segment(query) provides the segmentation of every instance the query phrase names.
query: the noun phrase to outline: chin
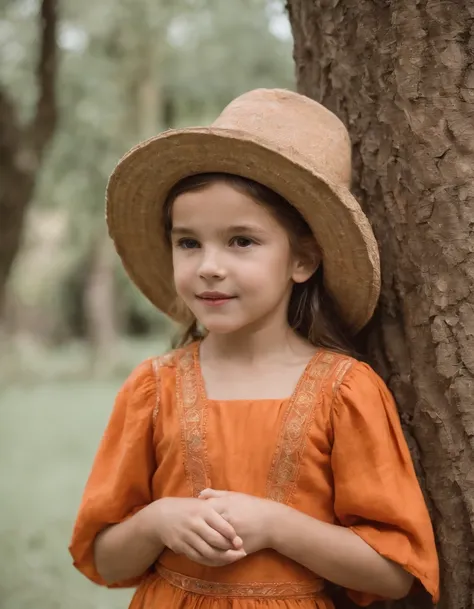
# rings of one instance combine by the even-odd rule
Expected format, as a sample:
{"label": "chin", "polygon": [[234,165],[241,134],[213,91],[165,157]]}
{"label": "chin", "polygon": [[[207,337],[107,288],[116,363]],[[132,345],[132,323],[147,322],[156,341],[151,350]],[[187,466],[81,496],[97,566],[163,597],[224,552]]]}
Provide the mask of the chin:
{"label": "chin", "polygon": [[233,334],[240,331],[245,326],[241,325],[234,324],[222,322],[216,322],[202,323],[208,332],[213,334],[220,335],[224,335]]}
{"label": "chin", "polygon": [[240,332],[249,326],[249,320],[243,319],[236,319],[235,316],[229,315],[216,316],[210,315],[205,315],[198,318],[201,324],[205,327],[208,332],[215,334],[224,335],[234,334]]}

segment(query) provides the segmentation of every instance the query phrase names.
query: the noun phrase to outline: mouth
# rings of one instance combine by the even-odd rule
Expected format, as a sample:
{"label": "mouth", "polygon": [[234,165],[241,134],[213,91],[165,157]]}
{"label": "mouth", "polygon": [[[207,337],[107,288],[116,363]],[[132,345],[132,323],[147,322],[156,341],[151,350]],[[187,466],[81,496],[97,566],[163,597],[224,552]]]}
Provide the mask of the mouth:
{"label": "mouth", "polygon": [[203,293],[196,295],[197,299],[208,305],[213,306],[217,306],[225,304],[231,300],[235,299],[237,297],[231,295],[219,292],[203,292]]}

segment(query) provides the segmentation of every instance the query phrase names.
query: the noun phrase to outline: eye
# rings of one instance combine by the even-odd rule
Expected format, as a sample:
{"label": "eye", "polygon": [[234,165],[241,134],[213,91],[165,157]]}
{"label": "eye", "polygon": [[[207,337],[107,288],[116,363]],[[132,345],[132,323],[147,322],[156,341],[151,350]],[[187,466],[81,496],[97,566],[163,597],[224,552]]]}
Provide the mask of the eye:
{"label": "eye", "polygon": [[237,236],[232,238],[230,243],[238,248],[247,248],[256,243],[254,240],[249,238],[240,236]]}
{"label": "eye", "polygon": [[177,247],[181,249],[195,249],[199,247],[199,243],[197,240],[190,238],[182,238],[177,241]]}

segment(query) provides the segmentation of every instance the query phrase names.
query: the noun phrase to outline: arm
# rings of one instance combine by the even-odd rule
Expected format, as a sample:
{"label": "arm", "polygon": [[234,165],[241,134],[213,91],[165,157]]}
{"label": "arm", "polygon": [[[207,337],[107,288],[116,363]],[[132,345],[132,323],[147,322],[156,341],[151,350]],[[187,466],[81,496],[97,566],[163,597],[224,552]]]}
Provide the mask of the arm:
{"label": "arm", "polygon": [[108,585],[140,576],[154,563],[165,547],[194,561],[209,566],[223,566],[242,559],[246,554],[242,547],[242,540],[236,536],[234,528],[208,504],[193,498],[172,498],[168,497],[153,502],[125,521],[107,528],[97,536],[94,546],[94,554],[96,569]]}
{"label": "arm", "polygon": [[154,563],[165,547],[157,534],[153,535],[150,525],[150,510],[152,503],[124,522],[108,527],[97,536],[94,545],[94,556],[97,570],[106,583],[110,585],[116,582],[140,576]]}
{"label": "arm", "polygon": [[105,431],[90,474],[76,520],[70,546],[75,567],[97,584],[118,587],[137,586],[165,547],[178,554],[183,554],[192,560],[212,566],[228,564],[246,556],[233,528],[209,506],[204,507],[199,500],[192,498],[163,498],[154,502],[151,481],[157,469],[152,418],[157,402],[157,380],[153,372],[151,361],[147,361],[135,370],[119,392],[109,423]]}
{"label": "arm", "polygon": [[[103,537],[108,548],[109,537],[114,541],[115,535],[123,533],[118,523],[127,524],[126,531],[141,521],[140,511],[152,503],[151,481],[157,467],[153,437],[152,413],[157,401],[157,384],[150,360],[136,368],[119,391],[107,426],[99,446],[86,486],[76,520],[70,546],[70,550],[76,568],[87,577],[99,585],[109,585],[97,569],[96,560],[97,541]],[[140,580],[134,578],[115,581],[114,587],[136,586]],[[102,544],[99,543],[99,561],[103,572]]]}
{"label": "arm", "polygon": [[377,597],[397,599],[407,595],[413,583],[413,577],[400,566],[385,558],[371,547],[360,537],[349,528],[325,523],[281,503],[239,493],[207,489],[200,494],[201,499],[211,503],[215,509],[229,521],[243,540],[245,550],[250,554],[265,548],[270,548],[304,566],[324,579],[356,592],[361,592]]}
{"label": "arm", "polygon": [[272,549],[296,561],[325,579],[345,588],[371,593],[384,598],[397,599],[407,595],[413,583],[413,577],[398,565],[386,559],[380,555],[348,528],[324,523],[287,506],[275,503],[272,507],[270,542]]}

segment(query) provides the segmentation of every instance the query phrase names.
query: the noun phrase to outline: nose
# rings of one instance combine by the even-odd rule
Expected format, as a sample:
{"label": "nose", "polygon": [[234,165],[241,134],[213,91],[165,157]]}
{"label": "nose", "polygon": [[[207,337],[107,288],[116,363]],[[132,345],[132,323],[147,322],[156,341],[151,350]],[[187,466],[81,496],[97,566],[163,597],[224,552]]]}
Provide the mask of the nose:
{"label": "nose", "polygon": [[198,271],[201,278],[206,279],[220,279],[225,277],[225,270],[222,263],[222,256],[219,256],[218,248],[203,248],[199,267]]}

